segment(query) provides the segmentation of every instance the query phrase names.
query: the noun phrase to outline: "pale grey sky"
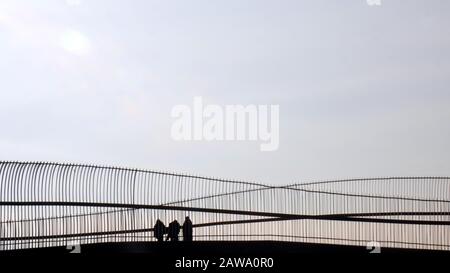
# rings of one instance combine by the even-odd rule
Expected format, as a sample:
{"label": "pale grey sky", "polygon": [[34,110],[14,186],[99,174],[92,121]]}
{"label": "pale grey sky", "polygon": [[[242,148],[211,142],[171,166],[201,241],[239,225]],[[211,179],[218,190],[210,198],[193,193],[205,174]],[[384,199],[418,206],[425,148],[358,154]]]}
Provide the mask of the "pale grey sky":
{"label": "pale grey sky", "polygon": [[[190,1],[46,0],[0,0],[0,160],[47,161],[102,164],[181,172],[278,184],[325,179],[403,175],[450,175],[450,1],[419,1],[381,0],[382,6],[368,6],[365,0],[331,1],[194,0]],[[172,107],[177,104],[192,104],[193,96],[201,96],[210,104],[280,104],[280,148],[274,152],[261,152],[257,142],[174,142],[170,135]]]}

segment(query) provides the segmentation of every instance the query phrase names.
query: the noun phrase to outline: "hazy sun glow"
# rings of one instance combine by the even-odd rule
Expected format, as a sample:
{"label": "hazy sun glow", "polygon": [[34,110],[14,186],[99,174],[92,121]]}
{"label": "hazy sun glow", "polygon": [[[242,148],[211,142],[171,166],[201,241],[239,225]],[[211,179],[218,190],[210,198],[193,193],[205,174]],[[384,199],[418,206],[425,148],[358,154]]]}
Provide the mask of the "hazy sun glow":
{"label": "hazy sun glow", "polygon": [[67,5],[72,6],[77,6],[81,4],[81,0],[66,0]]}
{"label": "hazy sun glow", "polygon": [[81,56],[89,53],[91,48],[90,42],[89,40],[85,35],[78,31],[74,30],[67,30],[61,35],[60,40],[60,44],[63,49],[70,53]]}

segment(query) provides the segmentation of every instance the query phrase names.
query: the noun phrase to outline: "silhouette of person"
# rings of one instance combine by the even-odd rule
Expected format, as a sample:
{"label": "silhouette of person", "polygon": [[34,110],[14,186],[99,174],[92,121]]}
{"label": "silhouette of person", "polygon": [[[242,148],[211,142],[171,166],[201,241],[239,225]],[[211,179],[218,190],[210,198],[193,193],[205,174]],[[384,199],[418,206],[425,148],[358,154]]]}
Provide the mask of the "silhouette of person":
{"label": "silhouette of person", "polygon": [[179,239],[179,235],[181,227],[177,220],[175,220],[171,222],[168,227],[168,234],[166,240],[166,241],[170,239],[172,241],[178,241]]}
{"label": "silhouette of person", "polygon": [[190,242],[193,240],[193,225],[191,220],[190,220],[189,216],[186,216],[185,219],[184,223],[182,227],[183,235],[183,241]]}
{"label": "silhouette of person", "polygon": [[166,232],[166,227],[163,222],[158,219],[155,224],[154,227],[154,236],[157,240],[158,242],[162,242],[164,237],[164,235]]}

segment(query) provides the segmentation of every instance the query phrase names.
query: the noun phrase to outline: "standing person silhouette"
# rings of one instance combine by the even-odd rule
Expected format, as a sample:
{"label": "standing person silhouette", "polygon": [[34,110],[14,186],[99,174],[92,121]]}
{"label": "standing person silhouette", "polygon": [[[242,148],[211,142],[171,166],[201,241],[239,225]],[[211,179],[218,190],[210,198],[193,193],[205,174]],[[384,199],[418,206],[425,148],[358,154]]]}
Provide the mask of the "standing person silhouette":
{"label": "standing person silhouette", "polygon": [[164,235],[166,232],[166,227],[163,222],[158,219],[155,224],[154,227],[154,236],[157,240],[159,242],[163,242],[164,236]]}
{"label": "standing person silhouette", "polygon": [[186,216],[185,219],[184,223],[182,227],[183,235],[183,241],[190,242],[192,242],[193,238],[193,226],[192,222],[189,217],[190,216]]}
{"label": "standing person silhouette", "polygon": [[179,239],[179,234],[181,227],[177,220],[175,220],[171,222],[168,227],[168,234],[166,240],[166,241],[170,239],[172,241],[178,241]]}

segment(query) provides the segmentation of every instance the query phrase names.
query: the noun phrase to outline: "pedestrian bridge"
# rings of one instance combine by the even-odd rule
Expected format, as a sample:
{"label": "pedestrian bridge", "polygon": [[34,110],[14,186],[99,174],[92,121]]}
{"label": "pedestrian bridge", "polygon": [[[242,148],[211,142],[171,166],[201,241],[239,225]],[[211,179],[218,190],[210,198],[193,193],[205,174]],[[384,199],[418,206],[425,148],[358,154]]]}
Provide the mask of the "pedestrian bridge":
{"label": "pedestrian bridge", "polygon": [[194,241],[282,241],[339,245],[366,246],[368,242],[376,242],[383,247],[421,249],[450,250],[450,177],[397,177],[308,182],[279,186],[189,175],[124,168],[84,165],[48,163],[0,162],[0,250],[38,248],[76,244],[91,244],[111,242],[138,242],[153,241],[153,226],[158,218],[166,224],[176,219],[181,223],[187,215],[192,219],[194,230]]}

